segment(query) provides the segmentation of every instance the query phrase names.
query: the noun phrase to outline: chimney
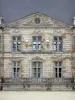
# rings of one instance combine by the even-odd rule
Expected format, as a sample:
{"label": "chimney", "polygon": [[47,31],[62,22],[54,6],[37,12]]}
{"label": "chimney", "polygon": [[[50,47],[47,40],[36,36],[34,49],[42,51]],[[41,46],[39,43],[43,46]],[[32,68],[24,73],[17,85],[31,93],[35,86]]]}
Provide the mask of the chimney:
{"label": "chimney", "polygon": [[75,28],[75,17],[73,17],[73,25]]}
{"label": "chimney", "polygon": [[0,25],[2,25],[3,21],[3,17],[0,17]]}

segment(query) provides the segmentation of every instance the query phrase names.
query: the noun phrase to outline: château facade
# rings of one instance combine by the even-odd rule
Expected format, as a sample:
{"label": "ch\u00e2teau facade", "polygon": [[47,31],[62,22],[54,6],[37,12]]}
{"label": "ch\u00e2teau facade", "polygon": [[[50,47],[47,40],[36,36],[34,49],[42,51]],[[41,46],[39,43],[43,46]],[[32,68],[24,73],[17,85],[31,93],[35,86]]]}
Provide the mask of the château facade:
{"label": "ch\u00e2teau facade", "polygon": [[16,90],[20,89],[33,90],[39,90],[54,89],[59,86],[58,84],[65,89],[72,89],[70,85],[68,88],[65,84],[70,83],[72,78],[73,80],[75,77],[75,30],[74,26],[66,24],[63,22],[57,20],[44,14],[39,13],[35,13],[30,15],[29,15],[8,24],[2,25],[1,24],[0,31],[0,78],[3,77],[4,79],[4,83],[7,85],[3,85],[3,89],[6,90]]}

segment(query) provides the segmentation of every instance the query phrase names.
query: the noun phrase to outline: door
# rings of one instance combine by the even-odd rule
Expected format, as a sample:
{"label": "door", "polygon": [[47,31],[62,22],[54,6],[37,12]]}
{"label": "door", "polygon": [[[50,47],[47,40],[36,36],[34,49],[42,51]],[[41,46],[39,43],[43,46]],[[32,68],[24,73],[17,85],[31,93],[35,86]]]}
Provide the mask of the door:
{"label": "door", "polygon": [[40,82],[42,77],[42,62],[38,61],[34,61],[36,62],[32,62],[32,76],[34,81],[37,82],[37,81]]}

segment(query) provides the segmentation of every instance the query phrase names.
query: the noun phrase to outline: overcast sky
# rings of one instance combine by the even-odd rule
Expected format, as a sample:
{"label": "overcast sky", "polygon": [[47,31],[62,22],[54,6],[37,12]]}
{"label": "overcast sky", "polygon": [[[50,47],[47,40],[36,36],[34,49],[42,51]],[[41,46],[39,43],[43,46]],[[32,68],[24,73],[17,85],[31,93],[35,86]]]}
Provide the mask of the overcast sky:
{"label": "overcast sky", "polygon": [[22,17],[30,14],[36,12],[40,12],[44,14],[48,15],[57,19],[65,22],[66,23],[72,24],[72,17],[75,16],[75,0],[0,0],[0,8],[1,6],[0,11],[0,16],[1,14],[4,18],[6,23],[7,22],[13,21],[15,20]]}

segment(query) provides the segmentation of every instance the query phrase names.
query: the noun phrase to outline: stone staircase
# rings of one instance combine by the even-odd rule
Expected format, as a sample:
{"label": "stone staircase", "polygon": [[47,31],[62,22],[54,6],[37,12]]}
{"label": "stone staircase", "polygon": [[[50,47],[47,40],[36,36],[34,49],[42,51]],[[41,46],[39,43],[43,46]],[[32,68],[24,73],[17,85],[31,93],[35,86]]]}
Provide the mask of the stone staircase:
{"label": "stone staircase", "polygon": [[25,85],[27,86],[19,85],[8,85],[10,86],[4,85],[3,87],[3,91],[72,91],[72,87],[70,86],[65,87],[67,86],[65,85],[54,85],[56,84],[52,85],[51,87],[48,87],[44,85]]}

